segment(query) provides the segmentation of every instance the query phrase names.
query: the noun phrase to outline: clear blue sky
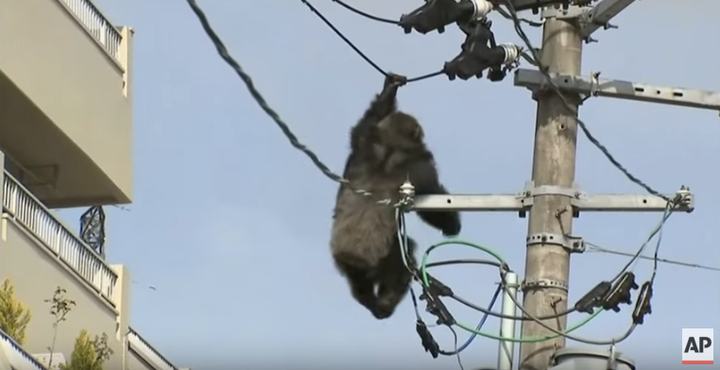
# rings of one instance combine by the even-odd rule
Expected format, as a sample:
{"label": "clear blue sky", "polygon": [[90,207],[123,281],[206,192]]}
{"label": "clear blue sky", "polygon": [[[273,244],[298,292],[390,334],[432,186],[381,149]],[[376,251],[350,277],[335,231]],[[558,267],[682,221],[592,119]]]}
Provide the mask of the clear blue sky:
{"label": "clear blue sky", "polygon": [[[285,364],[288,357],[302,363],[411,365],[418,369],[456,368],[455,358],[433,359],[424,352],[415,333],[413,307],[407,299],[390,320],[377,321],[354,301],[331,263],[328,244],[330,217],[337,185],[322,176],[305,156],[293,149],[267,116],[263,114],[234,73],[220,59],[184,1],[98,0],[100,8],[117,24],[134,26],[135,194],[130,213],[108,208],[108,261],[129,265],[135,279],[131,324],[176,365],[210,370],[224,365],[268,367]],[[341,170],[347,151],[347,132],[382,83],[382,77],[349,49],[299,1],[202,1],[202,5],[232,52],[254,78],[258,87],[299,136],[335,170]],[[673,216],[666,229],[661,257],[719,265],[720,185],[720,117],[709,111],[596,98],[583,105],[581,116],[600,140],[634,173],[660,190],[672,192],[686,183],[697,195],[697,211]],[[444,181],[453,192],[508,193],[520,191],[530,175],[535,107],[528,91],[512,86],[512,78],[495,85],[483,80],[449,82],[441,77],[407,86],[400,93],[401,108],[420,117],[430,145],[435,150]],[[602,71],[604,77],[673,86],[720,90],[719,1],[696,0],[681,8],[675,0],[639,1],[615,20],[621,29],[596,33],[601,42],[585,47],[583,72]],[[620,347],[643,366],[680,362],[680,327],[720,327],[719,273],[661,264],[653,302],[653,315]],[[315,0],[316,5],[379,64],[390,70],[412,76],[436,70],[458,53],[463,37],[453,26],[443,35],[406,35],[399,29],[360,18],[325,0]],[[660,218],[661,214],[585,214],[575,222],[575,234],[609,248],[634,252]],[[523,272],[526,221],[513,214],[465,214],[462,238],[490,246],[502,253],[516,270]],[[580,134],[577,181],[587,192],[643,193],[627,180]],[[571,302],[622,267],[627,259],[598,253],[572,256]],[[495,288],[496,270],[460,267],[438,271],[438,276],[466,298],[485,305]],[[629,323],[629,307],[619,314],[607,313],[578,334],[604,339],[622,333]],[[495,364],[497,343],[479,338],[462,358],[467,369]],[[351,1],[371,13],[393,18],[416,7],[419,1]],[[414,220],[410,232],[425,246],[441,240],[439,233]],[[495,19],[497,40],[519,42],[509,22]],[[460,247],[437,253],[437,257],[483,257]],[[453,305],[457,318],[474,325],[481,315]],[[439,328],[436,337],[445,348],[452,345],[451,336]],[[645,261],[637,271],[640,279],[648,277],[650,263]],[[64,211],[69,221],[76,220],[77,211]],[[528,29],[533,41],[539,42],[539,31]],[[491,319],[486,328],[496,330],[497,322]]]}

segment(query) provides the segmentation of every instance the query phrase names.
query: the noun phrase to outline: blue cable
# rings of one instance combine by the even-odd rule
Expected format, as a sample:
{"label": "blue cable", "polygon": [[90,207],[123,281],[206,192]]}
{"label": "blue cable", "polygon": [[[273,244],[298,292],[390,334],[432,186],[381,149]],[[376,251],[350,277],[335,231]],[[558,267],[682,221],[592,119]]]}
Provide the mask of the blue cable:
{"label": "blue cable", "polygon": [[[444,351],[441,350],[439,353],[445,356],[453,356],[457,355],[467,348],[473,341],[476,338],[477,334],[473,333],[466,341],[464,344],[459,347],[454,351],[450,352]],[[499,284],[489,304],[488,311],[492,311],[494,305],[499,295],[502,290],[502,285]],[[476,327],[476,332],[481,330],[489,315],[488,313],[485,313]]]}

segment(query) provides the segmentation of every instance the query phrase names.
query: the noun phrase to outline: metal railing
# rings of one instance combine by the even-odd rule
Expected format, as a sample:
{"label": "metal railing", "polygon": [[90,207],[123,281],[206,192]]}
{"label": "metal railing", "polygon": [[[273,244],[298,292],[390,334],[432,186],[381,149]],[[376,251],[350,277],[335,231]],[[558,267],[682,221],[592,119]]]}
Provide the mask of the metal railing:
{"label": "metal railing", "polygon": [[157,370],[178,370],[175,366],[166,359],[136,332],[131,328],[129,328],[128,339],[131,346],[138,352],[148,360],[150,360],[154,365],[158,366]]}
{"label": "metal railing", "polygon": [[90,0],[57,0],[67,8],[102,46],[110,56],[122,65],[122,61],[120,57],[120,46],[122,41],[122,37],[120,33],[98,9]]}
{"label": "metal railing", "polygon": [[36,236],[41,242],[103,295],[111,304],[115,304],[114,297],[118,276],[100,257],[97,253],[93,250],[72,231],[67,227],[48,209],[23,186],[5,170],[2,199],[3,209],[30,232]]}
{"label": "metal railing", "polygon": [[24,369],[46,370],[46,367],[31,355],[26,352],[19,344],[5,333],[0,330],[0,356],[3,356],[9,363],[12,369],[19,369],[26,370]]}

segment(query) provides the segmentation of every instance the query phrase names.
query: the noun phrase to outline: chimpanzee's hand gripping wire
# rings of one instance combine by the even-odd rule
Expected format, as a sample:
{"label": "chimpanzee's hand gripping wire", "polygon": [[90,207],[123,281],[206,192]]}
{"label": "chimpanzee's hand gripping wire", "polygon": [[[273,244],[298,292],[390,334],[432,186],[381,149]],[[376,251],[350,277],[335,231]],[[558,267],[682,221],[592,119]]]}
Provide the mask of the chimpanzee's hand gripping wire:
{"label": "chimpanzee's hand gripping wire", "polygon": [[214,45],[219,55],[236,73],[244,83],[253,98],[261,108],[276,124],[287,138],[293,147],[303,152],[324,175],[330,179],[346,186],[359,195],[373,199],[376,203],[384,205],[396,206],[391,199],[375,199],[372,193],[368,191],[354,187],[348,180],[330,170],[328,166],[324,164],[314,152],[301,142],[275,110],[270,106],[260,92],[256,88],[252,79],[244,70],[240,64],[231,56],[227,48],[212,27],[207,17],[195,0],[187,0],[188,4],[198,19],[203,29]]}

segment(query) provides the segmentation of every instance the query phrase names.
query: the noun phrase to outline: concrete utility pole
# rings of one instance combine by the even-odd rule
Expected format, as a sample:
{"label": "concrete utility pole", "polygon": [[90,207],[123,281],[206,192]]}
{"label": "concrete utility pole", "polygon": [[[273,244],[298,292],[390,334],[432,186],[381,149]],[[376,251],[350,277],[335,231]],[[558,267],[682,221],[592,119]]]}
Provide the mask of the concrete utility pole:
{"label": "concrete utility pole", "polygon": [[[446,210],[492,212],[516,212],[523,218],[529,212],[525,274],[525,279],[521,285],[523,292],[523,307],[531,316],[544,317],[566,312],[567,306],[570,253],[584,253],[585,247],[582,237],[572,234],[572,218],[584,212],[665,212],[668,198],[672,199],[679,195],[681,200],[675,204],[675,210],[688,213],[694,211],[694,199],[689,189],[682,187],[674,194],[660,196],[644,194],[587,194],[574,184],[578,125],[576,120],[580,97],[595,96],[720,111],[720,93],[716,92],[646,84],[637,82],[607,79],[600,79],[598,74],[580,76],[583,40],[592,40],[591,35],[596,31],[613,28],[609,22],[635,0],[602,0],[593,6],[570,6],[566,9],[551,4],[549,0],[540,15],[544,19],[541,64],[549,69],[549,80],[564,93],[565,100],[574,108],[569,110],[555,91],[548,89],[547,77],[538,70],[519,68],[514,73],[514,85],[532,90],[537,101],[536,127],[532,179],[520,193],[500,194],[461,194],[415,196],[413,210],[441,211]],[[545,370],[553,366],[549,360],[565,342],[563,337],[520,345],[520,370]],[[527,319],[522,326],[522,337],[552,337],[554,333]],[[501,347],[498,366],[502,369],[510,367],[512,362],[510,346]],[[563,317],[543,321],[546,326],[562,331],[566,330],[567,318]],[[513,0],[516,9],[526,10],[538,6],[538,0]]]}
{"label": "concrete utility pole", "polygon": [[[529,217],[523,305],[528,313],[537,317],[550,316],[557,312],[564,312],[568,305],[567,301],[569,274],[570,250],[550,235],[571,235],[572,219],[571,198],[566,195],[548,194],[534,194],[535,198]],[[569,111],[556,92],[536,90],[537,109],[532,177],[534,187],[555,187],[569,189],[573,187],[575,175],[577,128],[577,107],[580,103],[576,94],[567,94],[565,99],[575,106],[575,111]],[[549,68],[549,72],[576,75],[581,74],[582,39],[578,28],[571,19],[567,20],[548,18],[544,24],[542,49],[540,55],[543,65]],[[520,369],[532,370],[547,369],[550,357],[556,348],[564,346],[565,338],[559,337],[553,340],[536,343],[522,343],[520,353]],[[549,336],[553,334],[533,321],[524,321],[522,327],[522,337]],[[563,331],[568,317],[544,321],[548,325]]]}

